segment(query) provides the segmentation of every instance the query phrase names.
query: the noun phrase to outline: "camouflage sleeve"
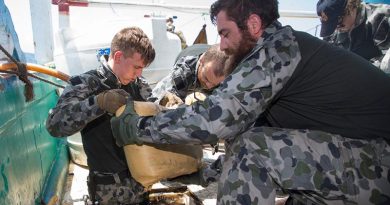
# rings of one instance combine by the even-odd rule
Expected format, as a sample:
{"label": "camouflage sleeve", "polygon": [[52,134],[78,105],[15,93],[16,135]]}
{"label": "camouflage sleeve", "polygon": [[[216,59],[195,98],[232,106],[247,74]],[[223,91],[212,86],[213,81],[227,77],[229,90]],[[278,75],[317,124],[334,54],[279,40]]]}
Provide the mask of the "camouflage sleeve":
{"label": "camouflage sleeve", "polygon": [[390,45],[390,5],[386,4],[368,4],[367,3],[366,8],[371,15],[368,16],[368,22],[372,28],[373,35],[374,41],[378,47],[382,50],[386,50],[389,49]]}
{"label": "camouflage sleeve", "polygon": [[169,75],[165,77],[160,81],[157,84],[153,89],[152,92],[152,98],[154,98],[156,103],[159,103],[161,100],[165,95],[168,91],[168,89],[172,89],[171,78],[172,73],[169,74]]}
{"label": "camouflage sleeve", "polygon": [[52,110],[47,119],[46,123],[46,127],[49,132],[52,136],[59,137],[69,136],[81,130],[88,123],[105,113],[105,112],[98,107],[96,101],[96,97],[94,94],[98,87],[98,82],[93,76],[86,74],[78,76],[74,77],[76,83],[72,83],[74,84],[66,87],[60,97],[56,106]]}
{"label": "camouflage sleeve", "polygon": [[[301,58],[298,45],[290,27],[285,27],[266,39],[269,39],[264,42],[259,42],[256,48],[248,56],[222,84],[203,102],[197,102],[190,106],[182,105],[177,109],[164,111],[153,117],[145,118],[141,118],[138,124],[140,135],[140,139],[145,142],[156,143],[188,143],[195,144],[212,143],[220,139],[230,140],[240,133],[251,127],[260,114],[264,111],[267,105],[277,93],[281,90],[293,73]],[[270,27],[265,31],[272,32],[276,28]]]}
{"label": "camouflage sleeve", "polygon": [[196,64],[197,58],[193,56],[188,56],[180,58],[174,66],[172,72],[156,85],[152,92],[152,96],[156,97],[158,103],[166,93],[169,92],[173,93],[179,97],[184,100],[187,95],[189,89],[193,84],[196,78],[195,69],[191,69],[191,67],[196,67],[190,64]]}
{"label": "camouflage sleeve", "polygon": [[137,79],[137,83],[139,87],[140,96],[145,100],[149,99],[151,96],[152,90],[149,84],[146,80],[145,78],[141,77],[140,77]]}

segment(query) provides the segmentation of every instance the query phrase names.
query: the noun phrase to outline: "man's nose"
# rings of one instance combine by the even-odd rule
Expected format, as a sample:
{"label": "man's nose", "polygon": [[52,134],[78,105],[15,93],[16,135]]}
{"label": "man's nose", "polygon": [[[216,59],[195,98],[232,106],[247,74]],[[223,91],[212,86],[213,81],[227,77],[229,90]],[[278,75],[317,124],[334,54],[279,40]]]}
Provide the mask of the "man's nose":
{"label": "man's nose", "polygon": [[226,50],[228,46],[227,47],[227,43],[225,39],[226,38],[221,37],[220,44],[220,49],[221,51],[225,51]]}
{"label": "man's nose", "polygon": [[140,69],[139,71],[137,68],[136,72],[136,76],[139,77],[143,76],[142,75],[142,70]]}

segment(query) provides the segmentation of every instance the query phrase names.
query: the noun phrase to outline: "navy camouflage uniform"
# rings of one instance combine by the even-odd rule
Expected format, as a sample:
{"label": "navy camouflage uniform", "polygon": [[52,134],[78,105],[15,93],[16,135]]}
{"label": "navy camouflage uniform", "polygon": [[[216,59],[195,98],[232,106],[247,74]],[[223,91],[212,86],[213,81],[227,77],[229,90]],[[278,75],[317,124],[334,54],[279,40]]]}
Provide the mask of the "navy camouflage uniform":
{"label": "navy camouflage uniform", "polygon": [[70,85],[66,87],[60,97],[56,106],[49,115],[46,126],[51,135],[57,137],[62,137],[69,136],[79,131],[81,132],[83,144],[87,157],[89,172],[88,186],[90,195],[98,201],[100,205],[105,204],[109,205],[116,204],[132,204],[144,201],[146,194],[143,186],[134,180],[131,176],[128,169],[124,153],[123,148],[116,145],[112,133],[109,121],[112,116],[98,107],[96,96],[103,91],[111,89],[122,89],[129,93],[134,99],[143,100],[149,97],[151,93],[151,89],[147,83],[143,78],[139,78],[134,82],[127,85],[121,85],[118,79],[106,63],[107,55],[100,58],[101,65],[96,69],[77,76],[73,76],[70,80]]}
{"label": "navy camouflage uniform", "polygon": [[[194,45],[187,48],[180,53],[176,62],[175,63],[173,68],[169,75],[165,77],[153,88],[152,92],[152,96],[151,100],[159,103],[162,98],[164,97],[167,92],[170,92],[181,98],[183,102],[188,94],[192,93],[192,92],[201,90],[201,86],[198,80],[197,75],[199,64],[199,57],[211,46],[207,45],[199,44],[201,45]],[[187,54],[184,57],[183,54]]]}
{"label": "navy camouflage uniform", "polygon": [[353,29],[349,32],[343,32],[335,31],[330,37],[324,39],[337,46],[339,46],[351,51],[374,63],[378,67],[385,71],[390,73],[390,61],[385,64],[381,62],[385,54],[389,50],[390,44],[390,5],[384,4],[371,4],[361,3],[360,7],[357,8],[357,15]]}
{"label": "navy camouflage uniform", "polygon": [[[137,142],[183,144],[197,144],[212,143],[221,139],[225,140],[226,152],[222,173],[218,186],[217,204],[274,204],[277,189],[292,196],[294,201],[306,204],[390,204],[390,148],[388,143],[390,136],[390,78],[369,62],[343,49],[335,47],[305,33],[295,31],[289,26],[283,27],[277,20],[267,27],[254,48],[218,88],[202,102],[195,102],[192,106],[182,105],[174,110],[166,110],[152,117],[140,117],[137,122],[137,137],[127,138]],[[131,114],[124,113],[120,118],[111,119],[112,126],[120,120],[119,126],[129,126],[125,121]],[[118,126],[118,130],[126,129]]]}
{"label": "navy camouflage uniform", "polygon": [[[167,92],[170,92],[181,98],[184,103],[186,96],[196,91],[201,91],[206,94],[210,92],[202,89],[197,77],[197,75],[199,64],[199,59],[202,54],[208,50],[212,46],[205,44],[196,44],[188,47],[179,53],[178,57],[176,58],[176,62],[172,71],[169,75],[165,77],[153,88],[152,92],[152,96],[149,100],[155,101],[157,103],[162,99]],[[201,173],[202,179],[205,183],[217,181],[220,175],[220,170],[222,166],[221,161],[223,156],[220,156],[216,161],[204,167]]]}
{"label": "navy camouflage uniform", "polygon": [[171,73],[160,81],[152,91],[152,98],[155,98],[155,102],[159,103],[162,98],[164,97],[167,92],[171,92],[180,98],[184,101],[185,97],[192,91],[196,91],[196,88],[200,88],[200,84],[197,79],[197,75],[198,61],[200,56],[186,56],[179,59]]}

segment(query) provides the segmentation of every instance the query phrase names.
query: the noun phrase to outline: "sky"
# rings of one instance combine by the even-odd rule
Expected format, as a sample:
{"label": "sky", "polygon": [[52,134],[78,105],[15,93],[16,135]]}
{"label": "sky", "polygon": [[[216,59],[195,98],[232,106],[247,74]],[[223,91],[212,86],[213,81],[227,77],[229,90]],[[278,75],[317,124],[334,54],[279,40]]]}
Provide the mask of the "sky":
{"label": "sky", "polygon": [[[319,36],[319,31],[316,32],[316,27],[317,29],[321,27],[317,27],[321,24],[319,20],[316,16],[315,18],[307,19],[287,18],[289,19],[281,18],[280,21],[285,25],[291,25],[294,29],[304,31],[316,36]],[[316,14],[316,5],[318,0],[279,0],[279,9],[280,11],[285,10],[302,11],[313,12],[315,16]]]}
{"label": "sky", "polygon": [[310,11],[314,11],[316,10],[316,6],[317,0],[279,0],[279,9],[290,10],[299,10]]}

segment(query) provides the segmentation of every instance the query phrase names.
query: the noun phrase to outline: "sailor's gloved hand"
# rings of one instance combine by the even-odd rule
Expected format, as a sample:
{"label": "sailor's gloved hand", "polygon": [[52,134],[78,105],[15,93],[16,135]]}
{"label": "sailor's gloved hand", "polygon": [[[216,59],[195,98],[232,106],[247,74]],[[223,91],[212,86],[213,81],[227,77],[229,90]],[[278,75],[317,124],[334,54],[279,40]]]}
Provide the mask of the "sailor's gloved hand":
{"label": "sailor's gloved hand", "polygon": [[203,165],[203,166],[201,169],[194,173],[186,175],[179,176],[168,180],[169,182],[173,182],[182,184],[186,185],[195,184],[200,185],[203,187],[207,187],[211,182],[215,182],[213,181],[205,181],[204,175],[204,169],[205,169],[207,165]]}
{"label": "sailor's gloved hand", "polygon": [[201,92],[195,92],[193,93],[192,93],[186,96],[185,100],[185,104],[187,105],[191,105],[197,101],[204,101],[206,98],[206,94],[205,94]]}
{"label": "sailor's gloved hand", "polygon": [[170,92],[167,92],[161,100],[160,103],[160,105],[167,107],[171,107],[176,106],[184,103],[183,102],[179,97],[174,94]]}
{"label": "sailor's gloved hand", "polygon": [[130,97],[129,93],[121,89],[111,89],[113,90],[108,90],[101,93],[96,96],[97,103],[99,107],[100,108],[110,113],[115,113],[118,108],[126,104],[127,99]]}
{"label": "sailor's gloved hand", "polygon": [[140,117],[139,116],[134,109],[134,101],[128,101],[124,110],[121,114],[117,112],[117,116],[111,118],[111,127],[113,135],[116,140],[116,144],[119,146],[122,146],[130,144],[142,144],[142,143],[138,138],[139,133],[138,131],[137,124]]}

